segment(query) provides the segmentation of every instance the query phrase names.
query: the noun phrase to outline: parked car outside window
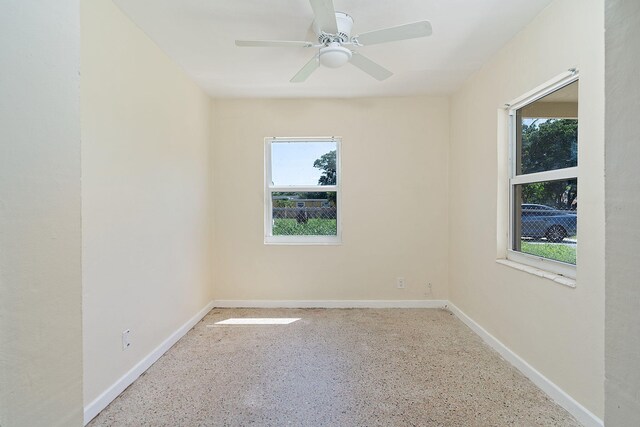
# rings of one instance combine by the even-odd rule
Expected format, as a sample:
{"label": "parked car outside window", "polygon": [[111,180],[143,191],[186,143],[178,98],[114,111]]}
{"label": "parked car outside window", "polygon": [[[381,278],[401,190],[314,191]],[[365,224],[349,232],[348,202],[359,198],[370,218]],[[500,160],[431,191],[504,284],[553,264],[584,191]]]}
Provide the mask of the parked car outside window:
{"label": "parked car outside window", "polygon": [[556,243],[561,242],[567,237],[576,235],[577,231],[577,215],[575,211],[560,210],[549,206],[536,204],[522,204],[521,225],[521,236],[533,238],[546,238],[548,241]]}

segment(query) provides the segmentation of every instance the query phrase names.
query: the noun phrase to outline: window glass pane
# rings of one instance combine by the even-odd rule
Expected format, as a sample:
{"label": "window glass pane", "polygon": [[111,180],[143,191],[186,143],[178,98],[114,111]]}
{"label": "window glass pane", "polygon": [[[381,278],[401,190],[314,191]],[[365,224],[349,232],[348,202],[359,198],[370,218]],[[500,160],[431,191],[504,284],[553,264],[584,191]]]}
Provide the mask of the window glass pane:
{"label": "window glass pane", "polygon": [[272,192],[272,235],[276,236],[291,235],[311,236],[328,235],[337,235],[337,207],[337,192]]}
{"label": "window glass pane", "polygon": [[335,141],[328,141],[324,142],[271,142],[272,186],[302,185],[306,186],[317,185],[336,185],[336,153],[337,145]]}
{"label": "window glass pane", "polygon": [[578,134],[578,80],[516,111],[516,175],[560,169],[577,166]]}
{"label": "window glass pane", "polygon": [[550,181],[518,185],[514,185],[514,214],[513,247],[516,251],[576,265],[577,229],[577,179],[570,180]]}

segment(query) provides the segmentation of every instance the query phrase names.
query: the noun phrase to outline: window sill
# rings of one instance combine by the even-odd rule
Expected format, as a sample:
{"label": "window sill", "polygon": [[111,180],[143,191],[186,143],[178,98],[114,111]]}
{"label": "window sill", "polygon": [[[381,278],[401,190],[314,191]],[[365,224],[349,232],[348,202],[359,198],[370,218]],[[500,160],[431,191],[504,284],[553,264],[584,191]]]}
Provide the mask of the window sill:
{"label": "window sill", "polygon": [[536,276],[544,278],[568,287],[572,288],[576,288],[576,280],[568,277],[553,273],[533,267],[513,261],[505,259],[497,259],[496,262],[503,265],[528,273]]}
{"label": "window sill", "polygon": [[303,245],[314,246],[341,245],[342,243],[341,238],[334,236],[330,237],[320,236],[315,236],[311,237],[307,236],[299,236],[295,237],[291,236],[266,236],[264,242],[265,245]]}

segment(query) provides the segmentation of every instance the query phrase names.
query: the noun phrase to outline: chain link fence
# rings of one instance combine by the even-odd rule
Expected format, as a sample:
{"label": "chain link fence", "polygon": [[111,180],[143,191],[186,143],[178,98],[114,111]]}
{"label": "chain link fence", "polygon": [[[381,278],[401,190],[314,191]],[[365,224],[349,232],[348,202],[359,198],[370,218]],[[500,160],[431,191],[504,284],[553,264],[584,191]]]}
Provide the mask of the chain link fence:
{"label": "chain link fence", "polygon": [[272,193],[272,235],[276,236],[299,235],[315,236],[322,235],[337,235],[337,208],[335,192],[316,192],[312,193]]}

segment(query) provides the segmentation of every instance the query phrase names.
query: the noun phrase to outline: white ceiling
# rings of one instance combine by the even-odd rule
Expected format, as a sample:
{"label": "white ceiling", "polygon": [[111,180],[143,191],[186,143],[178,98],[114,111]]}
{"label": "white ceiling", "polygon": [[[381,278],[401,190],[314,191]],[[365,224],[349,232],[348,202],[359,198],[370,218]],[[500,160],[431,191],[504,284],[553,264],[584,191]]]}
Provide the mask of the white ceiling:
{"label": "white ceiling", "polygon": [[428,19],[433,26],[433,36],[359,48],[362,53],[395,74],[381,83],[349,64],[339,69],[320,68],[303,83],[289,83],[290,78],[315,54],[311,48],[253,48],[235,46],[234,39],[315,40],[311,28],[313,13],[308,0],[113,0],[123,11],[206,91],[213,97],[347,97],[412,95],[419,94],[448,94],[454,90],[552,1],[549,0],[334,0],[335,10],[349,13],[354,19],[352,34]]}

